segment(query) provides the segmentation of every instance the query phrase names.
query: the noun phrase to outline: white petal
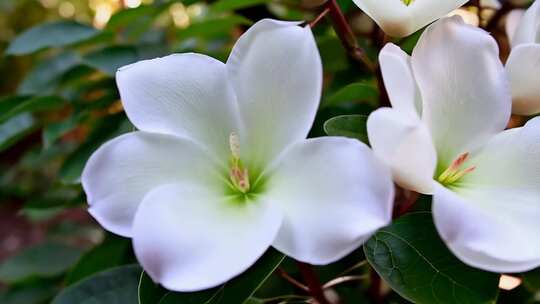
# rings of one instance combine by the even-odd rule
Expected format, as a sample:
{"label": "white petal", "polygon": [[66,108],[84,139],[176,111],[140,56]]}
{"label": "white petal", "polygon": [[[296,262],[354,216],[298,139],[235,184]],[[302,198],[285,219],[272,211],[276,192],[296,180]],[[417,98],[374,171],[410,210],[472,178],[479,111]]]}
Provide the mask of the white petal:
{"label": "white petal", "polygon": [[427,128],[418,118],[411,117],[400,111],[388,108],[382,108],[373,112],[368,119],[367,127],[370,143],[375,154],[385,162],[392,169],[393,177],[396,183],[407,189],[426,194],[432,193],[432,184],[437,162],[437,155],[431,137]]}
{"label": "white petal", "polygon": [[440,0],[436,1],[430,0],[415,0],[408,6],[404,4],[403,0],[352,0],[368,15],[390,36],[401,37],[407,36],[413,33],[432,22],[446,15],[455,9],[463,5],[468,0]]}
{"label": "white petal", "polygon": [[393,43],[388,43],[381,51],[379,55],[379,60],[384,81],[385,86],[387,91],[393,108],[397,110],[402,111],[414,117],[419,117],[421,110],[421,99],[412,71],[410,56]]}
{"label": "white petal", "polygon": [[173,136],[139,132],[135,132],[118,137],[101,146],[89,159],[82,174],[82,183],[90,206],[89,211],[104,228],[114,233],[128,237],[132,236],[132,224],[134,216],[144,196],[152,189],[163,184],[187,180],[197,180],[211,184],[215,183],[217,174],[209,157],[191,141]]}
{"label": "white petal", "polygon": [[324,137],[305,141],[292,146],[284,153],[280,163],[273,173],[269,175],[266,200],[281,207],[285,214],[282,227],[273,245],[277,249],[297,260],[313,264],[327,264],[342,258],[358,247],[378,229],[388,224],[391,218],[394,190],[389,170],[376,159],[368,147],[356,140],[337,137]]}
{"label": "white petal", "polygon": [[510,80],[513,103],[512,111],[516,114],[523,115],[532,115],[540,113],[540,79],[536,76],[540,74],[540,44],[522,44],[513,48],[506,64],[506,69]]}
{"label": "white petal", "polygon": [[279,154],[289,144],[305,139],[311,127],[319,104],[322,87],[322,65],[314,38],[309,27],[301,27],[292,22],[283,22],[266,19],[256,23],[238,40],[227,62],[227,67],[238,99],[241,116],[248,130],[246,147],[247,145],[254,163],[261,163]]}
{"label": "white petal", "polygon": [[514,47],[521,44],[528,43],[540,43],[540,1],[535,1],[522,17],[519,24],[516,29],[512,38],[512,46]]}
{"label": "white petal", "polygon": [[210,288],[224,283],[249,268],[269,247],[279,229],[282,217],[280,213],[270,208],[266,202],[258,201],[249,201],[244,204],[230,201],[221,193],[207,189],[203,186],[184,183],[163,186],[152,191],[146,196],[135,217],[133,242],[136,255],[140,263],[152,278],[170,290],[186,292]]}
{"label": "white petal", "polygon": [[514,40],[514,36],[519,25],[525,13],[525,10],[519,9],[515,9],[513,10],[507,14],[506,19],[505,29],[506,33],[511,45],[515,47]]}
{"label": "white petal", "polygon": [[423,119],[430,129],[438,154],[440,165],[447,166],[460,154],[475,149],[491,137],[504,129],[510,117],[511,109],[511,100],[506,75],[498,54],[498,48],[494,39],[486,31],[464,24],[461,18],[456,16],[442,19],[426,29],[413,52],[412,59],[413,70],[423,99]]}
{"label": "white petal", "polygon": [[540,211],[540,118],[535,118],[527,123],[525,127],[505,131],[496,136],[475,156],[470,161],[470,165],[476,165],[476,170],[466,176],[454,189],[458,193],[453,193],[441,187],[436,190],[433,205],[436,224],[443,238],[459,258],[473,266],[495,272],[520,272],[529,270],[540,266],[540,246],[538,218]]}
{"label": "white petal", "polygon": [[143,61],[121,68],[117,73],[117,81],[125,110],[132,123],[139,129],[143,131],[178,135],[192,139],[207,147],[216,154],[227,159],[229,152],[228,140],[231,132],[239,132],[237,107],[232,87],[228,81],[225,64],[207,56],[188,53],[190,54],[176,54],[161,58]]}

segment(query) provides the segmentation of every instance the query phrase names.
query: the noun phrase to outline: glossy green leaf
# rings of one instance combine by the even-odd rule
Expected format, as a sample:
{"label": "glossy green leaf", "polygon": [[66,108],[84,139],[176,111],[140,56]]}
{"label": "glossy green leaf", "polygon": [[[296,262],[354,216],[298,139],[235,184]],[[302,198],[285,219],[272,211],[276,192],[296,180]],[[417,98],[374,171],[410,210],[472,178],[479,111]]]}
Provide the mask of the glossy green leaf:
{"label": "glossy green leaf", "polygon": [[42,304],[49,300],[53,297],[56,292],[56,288],[48,284],[44,284],[41,282],[37,282],[37,284],[32,284],[32,285],[16,287],[8,290],[4,292],[0,293],[0,303],[5,304]]}
{"label": "glossy green leaf", "polygon": [[46,95],[53,94],[60,83],[62,79],[62,76],[82,62],[78,54],[71,52],[63,52],[51,58],[48,58],[44,60],[37,65],[29,72],[20,85],[18,89],[18,94],[23,95]]}
{"label": "glossy green leaf", "polygon": [[115,236],[109,234],[103,243],[93,248],[84,254],[74,267],[69,272],[66,279],[66,284],[71,285],[100,271],[122,265],[125,261],[131,250],[131,244],[130,240]]}
{"label": "glossy green leaf", "polygon": [[269,0],[220,0],[211,5],[211,9],[215,12],[222,12],[233,11],[239,9],[243,9],[249,7],[267,3],[272,2]]}
{"label": "glossy green leaf", "polygon": [[459,261],[448,249],[439,237],[433,222],[431,212],[418,212],[408,214],[396,220],[390,226],[380,229],[364,246],[364,251],[369,262],[381,277],[397,292],[405,298],[415,303],[424,304],[438,303],[443,304],[470,304],[495,303],[498,293],[498,283],[499,275],[472,268]]}
{"label": "glossy green leaf", "polygon": [[540,292],[540,268],[537,268],[537,269],[527,272],[523,274],[523,281],[525,286],[530,290],[534,292]]}
{"label": "glossy green leaf", "polygon": [[210,37],[221,34],[225,33],[229,33],[234,27],[241,25],[250,25],[252,22],[248,19],[244,17],[236,15],[208,19],[195,23],[191,24],[188,28],[178,31],[180,38],[195,37]]}
{"label": "glossy green leaf", "polygon": [[365,83],[352,83],[342,88],[329,97],[325,98],[322,106],[335,106],[345,102],[362,103],[373,104],[377,104],[379,95],[376,87],[373,85]]}
{"label": "glossy green leaf", "polygon": [[10,283],[18,282],[37,277],[51,277],[56,276],[64,272],[68,269],[78,260],[82,253],[80,249],[56,243],[44,243],[27,249],[0,264],[0,281]]}
{"label": "glossy green leaf", "polygon": [[91,53],[84,56],[84,62],[88,65],[103,72],[104,73],[110,76],[114,76],[117,70],[121,67],[135,62],[139,59],[136,47],[124,46],[114,46],[112,47],[108,47]]}
{"label": "glossy green leaf", "polygon": [[20,140],[33,131],[39,126],[31,114],[27,113],[23,113],[13,117],[5,122],[0,124],[0,151],[6,150]]}
{"label": "glossy green leaf", "polygon": [[52,304],[137,304],[137,291],[138,283],[141,272],[141,268],[137,265],[128,265],[115,268],[95,274],[79,282],[64,289],[52,302]]}
{"label": "glossy green leaf", "polygon": [[153,304],[157,303],[164,304],[174,304],[178,303],[187,304],[233,304],[241,304],[246,302],[284,260],[285,256],[273,249],[269,249],[252,267],[242,274],[223,285],[219,287],[205,291],[190,293],[179,293],[168,291],[154,284],[148,275],[144,273],[141,277],[139,289],[139,304]]}
{"label": "glossy green leaf", "polygon": [[44,96],[46,97],[23,98],[15,97],[3,102],[4,101],[0,101],[0,124],[17,115],[26,112],[34,112],[54,109],[60,107],[64,105],[64,100],[58,97],[54,96]]}
{"label": "glossy green leaf", "polygon": [[44,127],[42,136],[43,140],[43,145],[45,149],[49,149],[57,140],[67,133],[75,128],[82,121],[87,117],[87,112],[82,112],[77,114],[76,114],[69,117],[63,121],[51,123],[48,124]]}
{"label": "glossy green leaf", "polygon": [[366,124],[367,120],[367,116],[361,115],[343,115],[341,116],[334,117],[326,121],[324,125],[324,129],[327,135],[332,136],[342,136],[357,139],[365,143],[369,143],[367,132],[367,128]]}
{"label": "glossy green leaf", "polygon": [[79,183],[81,174],[86,163],[91,154],[96,150],[106,141],[116,136],[126,132],[131,126],[123,113],[118,114],[106,117],[99,121],[91,132],[86,140],[66,159],[59,172],[61,178],[66,184]]}
{"label": "glossy green leaf", "polygon": [[31,28],[21,34],[12,41],[5,54],[18,55],[28,54],[49,47],[60,47],[73,44],[87,40],[99,34],[99,31],[92,27],[78,23],[74,21],[60,21],[56,22],[41,24]]}

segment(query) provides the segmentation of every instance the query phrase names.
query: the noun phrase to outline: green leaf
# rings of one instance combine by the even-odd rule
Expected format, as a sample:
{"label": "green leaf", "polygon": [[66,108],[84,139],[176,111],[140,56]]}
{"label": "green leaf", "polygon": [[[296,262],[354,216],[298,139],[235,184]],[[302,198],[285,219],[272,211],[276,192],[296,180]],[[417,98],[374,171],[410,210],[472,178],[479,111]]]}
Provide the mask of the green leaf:
{"label": "green leaf", "polygon": [[138,265],[127,265],[100,272],[64,289],[52,302],[52,304],[132,304],[137,303],[137,290],[141,269]]}
{"label": "green leaf", "polygon": [[219,287],[205,291],[190,293],[177,293],[166,290],[154,284],[148,275],[143,273],[140,280],[139,291],[139,304],[153,304],[157,303],[164,304],[174,304],[178,303],[187,304],[225,304],[236,303],[241,304],[246,302],[284,260],[285,256],[271,248],[261,257],[257,263],[245,272],[227,283]]}
{"label": "green leaf", "polygon": [[324,124],[324,129],[327,135],[332,136],[342,136],[350,138],[354,138],[359,140],[365,143],[369,143],[367,132],[367,116],[361,115],[343,115],[334,117],[328,120]]}
{"label": "green leaf", "polygon": [[41,24],[31,28],[21,34],[11,43],[6,51],[6,54],[15,55],[20,55],[32,53],[45,48],[66,46],[87,40],[97,35],[99,31],[92,27],[72,21],[59,21],[56,22]]}
{"label": "green leaf", "polygon": [[117,70],[121,67],[135,62],[139,59],[136,47],[124,46],[114,46],[112,47],[107,47],[103,49],[93,52],[84,56],[84,62],[88,65],[110,76],[114,76]]}
{"label": "green leaf", "polygon": [[54,96],[44,96],[46,97],[23,98],[17,97],[9,98],[9,100],[4,101],[0,101],[0,124],[17,115],[26,112],[35,112],[53,109],[58,108],[64,105],[64,100],[58,97]]}
{"label": "green leaf", "polygon": [[88,137],[65,161],[60,170],[59,175],[63,182],[70,184],[79,182],[82,171],[88,159],[94,151],[98,149],[104,142],[126,131],[130,126],[123,113],[118,114],[106,117],[99,121],[91,132]]}
{"label": "green leaf", "polygon": [[217,13],[218,12],[227,12],[254,6],[271,2],[271,0],[220,0],[211,5],[211,10],[212,10]]}
{"label": "green leaf", "polygon": [[47,284],[31,284],[33,285],[26,286],[16,287],[0,294],[0,303],[5,304],[41,304],[48,300],[52,298],[56,292],[56,288],[52,286],[48,286]]}
{"label": "green leaf", "polygon": [[3,262],[0,266],[0,281],[10,283],[14,283],[38,277],[53,277],[59,275],[64,272],[74,264],[78,260],[82,253],[80,249],[56,243],[45,243],[26,249],[21,253]]}
{"label": "green leaf", "polygon": [[66,120],[54,123],[49,123],[44,127],[42,136],[44,149],[48,149],[60,138],[67,133],[75,128],[82,121],[89,115],[85,111],[80,113],[76,114],[69,117]]}
{"label": "green leaf", "polygon": [[399,294],[410,301],[421,304],[445,303],[467,304],[495,303],[498,293],[498,285],[499,275],[482,271],[468,266],[457,259],[448,249],[439,237],[433,223],[431,212],[419,212],[405,215],[397,220],[390,226],[380,229],[364,246],[364,251],[369,262],[381,277]]}
{"label": "green leaf", "polygon": [[0,124],[0,152],[7,149],[16,143],[30,133],[36,129],[38,125],[30,113],[23,113],[12,118],[5,122]]}
{"label": "green leaf", "polygon": [[51,58],[47,58],[30,71],[30,72],[24,79],[17,91],[19,95],[43,95],[52,94],[60,83],[62,79],[62,76],[79,64],[81,60],[80,56],[72,52],[63,52]]}
{"label": "green leaf", "polygon": [[109,234],[102,244],[95,247],[83,255],[81,258],[68,274],[66,280],[66,285],[71,285],[100,271],[122,265],[126,259],[126,256],[130,253],[131,247],[131,243],[129,240],[112,235]]}
{"label": "green leaf", "polygon": [[540,292],[540,268],[537,268],[537,269],[524,273],[523,276],[524,285],[531,291],[536,292]]}
{"label": "green leaf", "polygon": [[352,83],[342,88],[332,95],[326,98],[325,99],[322,106],[324,107],[331,106],[335,106],[345,102],[349,102],[366,103],[376,105],[378,101],[378,96],[379,96],[377,88],[372,85],[365,83]]}
{"label": "green leaf", "polygon": [[250,25],[252,22],[248,19],[244,17],[236,15],[207,19],[206,20],[191,24],[188,28],[178,31],[180,38],[197,37],[210,37],[221,34],[225,33],[229,33],[234,27],[241,25]]}

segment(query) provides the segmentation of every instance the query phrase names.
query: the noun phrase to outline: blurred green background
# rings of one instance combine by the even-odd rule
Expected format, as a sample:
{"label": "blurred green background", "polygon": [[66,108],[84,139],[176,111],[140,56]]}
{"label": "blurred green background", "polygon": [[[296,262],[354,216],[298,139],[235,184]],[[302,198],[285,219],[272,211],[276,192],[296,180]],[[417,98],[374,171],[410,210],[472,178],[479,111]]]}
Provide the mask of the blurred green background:
{"label": "blurred green background", "polygon": [[[264,18],[312,21],[322,10],[319,0],[82,0],[0,0],[0,304],[85,303],[137,303],[140,269],[136,266],[124,266],[136,263],[129,240],[105,232],[86,212],[86,200],[79,182],[81,172],[89,156],[105,141],[134,129],[124,114],[114,79],[115,70],[123,65],[176,52],[200,52],[225,61],[238,36],[255,22]],[[376,74],[347,54],[328,20],[323,19],[313,28],[324,66],[324,90],[320,108],[310,136],[325,136],[324,122],[336,116],[355,114],[356,116],[326,124],[326,133],[355,137],[366,142],[365,116],[379,106],[385,95],[380,93]],[[343,260],[328,267],[316,267],[317,276],[331,288],[328,297],[339,297],[341,303],[370,303],[370,270],[361,248]],[[290,283],[284,276],[300,277],[293,261],[287,259],[248,303],[307,303],[307,293]],[[382,32],[349,0],[339,0],[339,4],[353,30],[359,44],[373,63],[385,40]],[[535,295],[522,286],[512,292],[501,295],[503,303],[526,303]],[[147,277],[142,277],[147,299],[161,298],[164,291],[153,288]],[[420,35],[394,41],[407,51],[411,51]],[[208,303],[196,300],[206,294],[175,299],[159,303]],[[383,285],[387,303],[407,303]],[[230,284],[236,292],[249,286],[251,272],[246,280]],[[276,259],[275,252],[269,252],[260,269],[273,265]],[[528,282],[536,291],[539,284],[537,272]],[[429,209],[430,198],[424,198],[417,209]],[[344,284],[334,280],[345,275],[354,278]],[[499,39],[504,51],[505,39],[501,34]],[[84,286],[73,293],[72,286]],[[495,33],[504,33],[499,27]],[[155,303],[149,300],[141,304]]]}

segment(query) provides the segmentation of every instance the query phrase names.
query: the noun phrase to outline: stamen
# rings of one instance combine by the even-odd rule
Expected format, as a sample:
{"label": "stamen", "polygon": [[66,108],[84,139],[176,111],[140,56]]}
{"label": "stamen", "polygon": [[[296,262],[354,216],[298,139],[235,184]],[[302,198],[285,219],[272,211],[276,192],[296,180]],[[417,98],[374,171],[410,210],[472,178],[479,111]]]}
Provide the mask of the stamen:
{"label": "stamen", "polygon": [[443,184],[451,184],[456,182],[466,175],[472,172],[477,168],[474,166],[468,167],[462,170],[461,168],[464,163],[469,159],[469,153],[462,153],[458,158],[454,160],[448,168],[438,177],[438,181]]}
{"label": "stamen", "polygon": [[229,137],[229,142],[231,153],[231,168],[229,172],[230,179],[235,188],[239,191],[243,193],[247,193],[250,189],[249,173],[246,167],[245,169],[240,159],[240,141],[238,136],[236,133],[232,132]]}
{"label": "stamen", "polygon": [[403,3],[407,6],[408,6],[413,3],[414,0],[402,0]]}

